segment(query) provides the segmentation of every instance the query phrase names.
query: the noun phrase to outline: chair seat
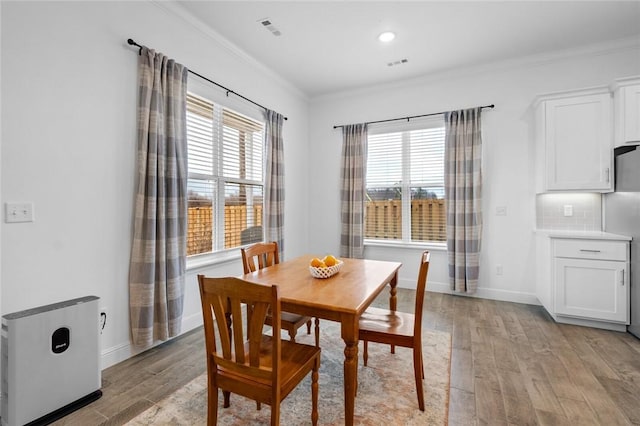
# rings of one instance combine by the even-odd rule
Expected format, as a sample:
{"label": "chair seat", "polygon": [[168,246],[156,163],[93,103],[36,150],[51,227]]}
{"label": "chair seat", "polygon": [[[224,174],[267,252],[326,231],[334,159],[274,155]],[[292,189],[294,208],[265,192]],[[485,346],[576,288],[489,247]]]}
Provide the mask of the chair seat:
{"label": "chair seat", "polygon": [[[414,316],[413,314],[379,308],[369,307],[362,315],[359,322],[360,334],[370,336],[365,339],[361,337],[364,340],[372,340],[385,342],[390,339],[395,343],[400,335],[408,338],[412,341],[414,333]],[[379,338],[371,338],[375,335],[379,335]]]}
{"label": "chair seat", "polygon": [[[320,353],[320,348],[313,346],[282,340],[281,345],[280,371],[281,375],[281,394],[282,398],[288,395],[295,387],[298,382],[304,377],[311,367],[315,359]],[[218,375],[218,384],[223,389],[230,385],[228,390],[234,393],[234,388],[239,383],[256,387],[257,388],[266,388],[270,386],[272,382],[270,378],[268,379],[259,378],[252,375],[243,375],[236,372],[229,371],[219,366]],[[272,364],[272,337],[267,335],[263,335],[260,345],[260,366],[268,370]],[[244,346],[246,359],[249,359],[249,342],[246,342]],[[263,400],[260,402],[269,403],[271,401]],[[219,357],[223,354],[217,354]]]}
{"label": "chair seat", "polygon": [[[312,318],[308,317],[283,311],[281,314],[281,324],[283,328],[288,329],[287,325],[289,324],[296,329],[305,324]],[[272,326],[272,318],[270,314],[266,316],[265,324]]]}

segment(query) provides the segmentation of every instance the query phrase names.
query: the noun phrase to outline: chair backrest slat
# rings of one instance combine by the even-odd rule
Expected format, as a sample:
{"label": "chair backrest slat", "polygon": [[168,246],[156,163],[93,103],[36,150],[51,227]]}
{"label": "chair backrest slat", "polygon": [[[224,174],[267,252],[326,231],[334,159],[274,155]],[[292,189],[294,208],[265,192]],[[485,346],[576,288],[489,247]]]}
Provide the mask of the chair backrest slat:
{"label": "chair backrest slat", "polygon": [[[423,306],[426,289],[428,272],[430,259],[430,252],[425,250],[422,254],[416,290],[416,295],[414,317],[414,330],[418,331],[422,329],[421,327],[423,315]],[[413,336],[419,341],[421,341],[421,333],[415,332],[416,336]]]}
{"label": "chair backrest slat", "polygon": [[262,335],[262,331],[267,313],[269,308],[269,305],[262,303],[257,303],[252,305],[252,314],[250,320],[249,329],[248,333],[250,337],[249,341],[251,358],[249,362],[251,366],[259,366],[259,352]]}
{"label": "chair backrest slat", "polygon": [[246,274],[279,263],[279,255],[278,244],[275,242],[257,243],[245,248],[241,248],[244,272]]}
{"label": "chair backrest slat", "polygon": [[245,360],[244,341],[245,340],[242,327],[238,327],[238,323],[242,316],[242,302],[236,297],[230,298],[231,312],[232,324],[231,324],[233,335],[232,339],[233,343],[236,362],[243,364],[247,361]]}

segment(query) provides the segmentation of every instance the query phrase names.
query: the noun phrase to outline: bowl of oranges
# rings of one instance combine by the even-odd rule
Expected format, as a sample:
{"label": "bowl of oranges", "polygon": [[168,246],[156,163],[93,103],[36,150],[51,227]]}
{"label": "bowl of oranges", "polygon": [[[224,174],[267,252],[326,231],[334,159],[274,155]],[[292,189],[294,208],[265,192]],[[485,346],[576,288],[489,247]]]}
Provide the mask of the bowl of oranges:
{"label": "bowl of oranges", "polygon": [[332,255],[328,255],[321,259],[316,257],[310,260],[309,269],[310,272],[313,277],[322,279],[331,277],[339,272],[344,262],[338,259]]}

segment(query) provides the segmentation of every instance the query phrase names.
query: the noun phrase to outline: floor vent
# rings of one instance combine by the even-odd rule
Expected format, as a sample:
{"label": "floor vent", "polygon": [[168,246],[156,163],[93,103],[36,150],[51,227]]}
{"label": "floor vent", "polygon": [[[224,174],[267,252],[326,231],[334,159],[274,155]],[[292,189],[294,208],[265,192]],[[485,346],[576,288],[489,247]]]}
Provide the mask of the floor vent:
{"label": "floor vent", "polygon": [[99,298],[94,295],[75,299],[4,315],[2,319],[1,348],[2,399],[0,413],[2,426],[48,424],[97,399],[102,395],[101,384],[99,329]]}

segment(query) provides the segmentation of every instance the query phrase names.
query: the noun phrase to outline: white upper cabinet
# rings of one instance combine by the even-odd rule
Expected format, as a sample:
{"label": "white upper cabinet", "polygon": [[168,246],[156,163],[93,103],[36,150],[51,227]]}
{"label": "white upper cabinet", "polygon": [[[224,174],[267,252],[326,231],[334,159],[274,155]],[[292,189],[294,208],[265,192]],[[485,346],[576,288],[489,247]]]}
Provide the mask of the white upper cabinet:
{"label": "white upper cabinet", "polygon": [[568,191],[609,192],[613,190],[612,159],[613,142],[612,125],[612,98],[608,87],[550,94],[537,97],[535,104],[536,126],[536,136],[537,192]]}
{"label": "white upper cabinet", "polygon": [[640,143],[640,76],[627,78],[617,79],[611,87],[614,93],[615,139],[615,146],[620,146],[631,143],[635,144]]}

